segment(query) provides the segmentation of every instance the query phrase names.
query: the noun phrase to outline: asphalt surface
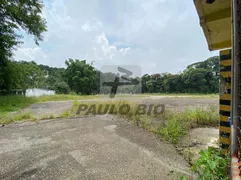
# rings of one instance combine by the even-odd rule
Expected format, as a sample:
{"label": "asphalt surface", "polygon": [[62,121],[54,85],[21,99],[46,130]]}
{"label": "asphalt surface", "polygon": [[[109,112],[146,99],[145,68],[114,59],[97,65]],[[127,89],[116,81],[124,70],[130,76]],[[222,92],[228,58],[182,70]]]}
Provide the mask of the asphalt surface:
{"label": "asphalt surface", "polygon": [[[83,180],[87,179],[100,180],[122,180],[120,179],[131,180],[139,179],[148,180],[162,180],[178,178],[179,175],[193,176],[186,161],[178,153],[173,145],[162,141],[152,133],[147,132],[123,119],[108,115],[97,116],[69,119],[44,120],[37,122],[19,122],[6,125],[0,128],[0,179],[9,180],[21,180],[25,179],[42,180],[67,180]],[[165,97],[151,96],[149,97],[131,97],[121,98],[121,100],[131,100],[142,103],[149,104],[163,104],[167,107],[176,108],[201,106],[205,107],[211,105],[218,106],[218,98],[169,97]],[[38,117],[52,114],[57,116],[72,106],[73,101],[60,101],[54,102],[36,103],[26,109]],[[95,99],[81,101],[97,101]]]}
{"label": "asphalt surface", "polygon": [[[194,108],[198,106],[205,107],[214,106],[218,107],[218,98],[203,97],[181,96],[175,96],[177,97],[169,96],[171,97],[165,96],[133,96],[133,95],[129,97],[117,97],[113,99],[111,99],[108,97],[104,97],[97,99],[89,99],[79,100],[79,102],[83,103],[93,101],[99,101],[97,102],[106,101],[112,101],[125,100],[143,104],[162,104],[166,106],[166,108],[170,108],[181,109],[186,107],[190,108]],[[72,106],[73,102],[74,101],[49,101],[51,102],[36,103],[32,105],[24,110],[25,111],[31,112],[35,117],[40,118],[43,116],[50,115],[58,116]]]}
{"label": "asphalt surface", "polygon": [[23,122],[13,123],[0,128],[0,179],[8,180],[39,179],[59,180],[74,179],[78,180],[91,179],[95,180],[130,179],[141,179],[145,180],[150,179],[172,179],[182,174],[192,176],[187,163],[177,152],[173,145],[161,141],[156,136],[137,127],[124,120],[108,115],[100,116],[59,120],[44,120],[39,123],[31,122]]}

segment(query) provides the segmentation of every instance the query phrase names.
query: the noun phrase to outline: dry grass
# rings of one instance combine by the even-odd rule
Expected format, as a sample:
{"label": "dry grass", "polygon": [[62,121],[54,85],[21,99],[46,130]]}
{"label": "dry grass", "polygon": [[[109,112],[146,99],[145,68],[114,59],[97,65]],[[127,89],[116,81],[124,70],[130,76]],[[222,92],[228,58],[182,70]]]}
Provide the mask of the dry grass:
{"label": "dry grass", "polygon": [[[68,116],[76,116],[76,113],[80,105],[82,109],[78,115],[78,116],[82,116],[94,114],[94,115],[107,114],[117,115],[118,116],[124,118],[145,129],[161,135],[164,139],[173,143],[177,143],[193,126],[195,123],[195,126],[218,126],[218,111],[216,107],[210,106],[205,108],[201,107],[190,108],[186,108],[182,110],[166,110],[161,114],[154,114],[154,107],[150,112],[143,114],[137,114],[139,105],[132,102],[124,101],[104,101],[102,102],[91,102],[83,104],[80,104],[78,102],[74,102],[72,108],[68,112]],[[130,108],[128,112],[124,113],[120,109],[125,106]],[[154,125],[153,120],[163,122],[157,127]]]}

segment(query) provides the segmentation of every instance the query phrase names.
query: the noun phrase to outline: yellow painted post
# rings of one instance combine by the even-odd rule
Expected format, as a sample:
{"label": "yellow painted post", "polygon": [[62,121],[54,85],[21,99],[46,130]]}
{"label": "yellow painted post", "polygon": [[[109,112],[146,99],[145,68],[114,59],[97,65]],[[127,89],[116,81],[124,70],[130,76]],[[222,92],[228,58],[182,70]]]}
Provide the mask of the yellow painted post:
{"label": "yellow painted post", "polygon": [[220,141],[223,152],[227,153],[229,150],[231,129],[229,120],[231,109],[231,60],[231,51],[230,49],[228,50],[224,50],[220,51],[220,93],[219,104],[220,124],[220,137]]}

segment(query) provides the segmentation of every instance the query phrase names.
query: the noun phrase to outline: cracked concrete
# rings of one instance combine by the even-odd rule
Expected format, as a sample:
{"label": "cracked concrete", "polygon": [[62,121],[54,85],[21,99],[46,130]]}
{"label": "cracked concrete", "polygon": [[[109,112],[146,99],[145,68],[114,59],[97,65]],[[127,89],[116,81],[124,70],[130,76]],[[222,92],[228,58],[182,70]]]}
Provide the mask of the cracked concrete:
{"label": "cracked concrete", "polygon": [[[178,153],[173,145],[162,141],[155,135],[135,126],[127,121],[110,115],[99,115],[90,117],[48,120],[44,120],[37,122],[18,122],[6,125],[0,128],[0,179],[9,180],[21,180],[25,179],[48,180],[64,180],[69,179],[74,180],[87,179],[110,180],[114,179],[121,180],[121,179],[132,180],[160,179],[165,180],[172,179],[180,175],[193,176],[192,172],[190,172],[188,163]],[[201,106],[218,105],[218,98],[168,97],[148,96],[146,97],[121,98],[121,100],[131,100],[143,103],[158,103],[164,104],[168,107],[181,108],[188,106],[201,105]],[[26,109],[38,117],[51,114],[56,116],[71,107],[73,101],[60,101],[54,102],[36,103]],[[95,99],[82,101],[97,101]]]}
{"label": "cracked concrete", "polygon": [[192,176],[187,163],[176,151],[173,145],[161,141],[153,134],[145,131],[124,120],[108,115],[101,116],[56,120],[48,120],[40,121],[40,123],[28,122],[21,123],[21,122],[10,124],[0,128],[0,179],[9,180],[16,179],[54,179],[58,180],[73,179],[96,179],[100,180],[125,179],[164,179],[172,179],[180,174]]}

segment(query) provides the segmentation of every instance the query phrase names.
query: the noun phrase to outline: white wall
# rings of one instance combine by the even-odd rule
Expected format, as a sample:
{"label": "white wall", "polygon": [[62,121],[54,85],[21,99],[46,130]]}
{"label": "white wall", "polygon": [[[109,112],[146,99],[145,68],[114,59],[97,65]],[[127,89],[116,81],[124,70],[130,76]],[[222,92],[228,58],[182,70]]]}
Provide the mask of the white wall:
{"label": "white wall", "polygon": [[33,89],[27,89],[26,92],[26,96],[36,96],[39,97],[37,96],[48,95],[54,95],[55,93],[55,91],[51,90],[41,89],[35,88]]}

